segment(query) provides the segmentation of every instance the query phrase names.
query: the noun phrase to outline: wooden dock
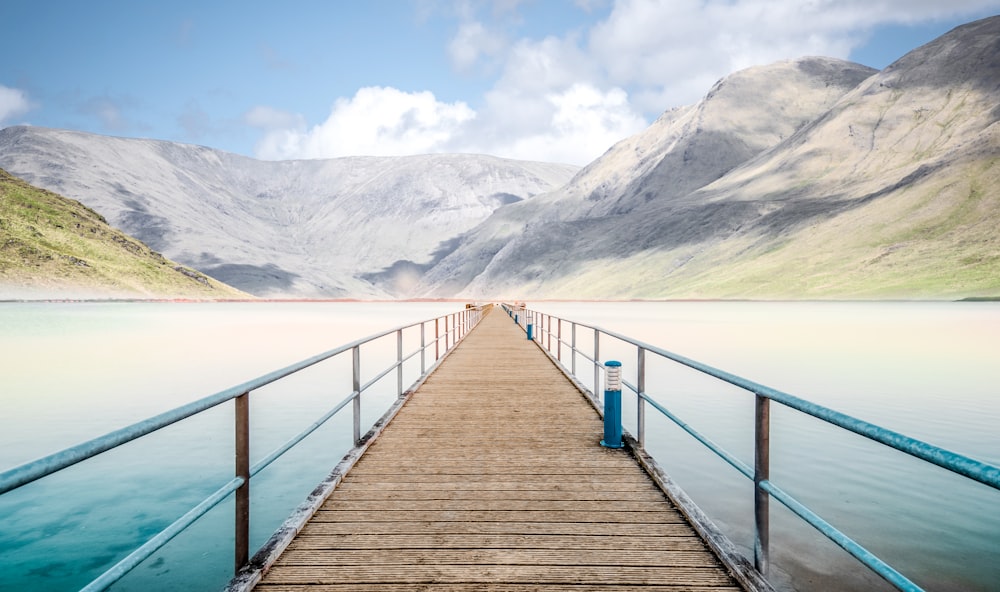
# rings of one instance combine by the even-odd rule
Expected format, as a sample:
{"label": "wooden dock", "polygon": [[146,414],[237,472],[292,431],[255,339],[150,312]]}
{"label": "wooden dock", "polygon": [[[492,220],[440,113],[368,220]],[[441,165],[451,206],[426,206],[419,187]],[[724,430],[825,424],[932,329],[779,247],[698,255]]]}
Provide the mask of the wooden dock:
{"label": "wooden dock", "polygon": [[737,591],[741,588],[628,451],[601,448],[602,423],[596,411],[567,377],[499,310],[492,311],[418,389],[255,587],[265,592],[375,590],[385,592],[417,590],[580,591],[611,590]]}

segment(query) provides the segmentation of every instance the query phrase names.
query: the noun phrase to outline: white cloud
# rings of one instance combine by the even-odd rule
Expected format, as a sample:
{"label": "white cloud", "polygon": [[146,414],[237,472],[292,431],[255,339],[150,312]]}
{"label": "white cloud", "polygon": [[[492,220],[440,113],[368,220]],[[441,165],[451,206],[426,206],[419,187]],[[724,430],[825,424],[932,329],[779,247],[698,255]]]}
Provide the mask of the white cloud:
{"label": "white cloud", "polygon": [[574,3],[579,9],[589,13],[606,4],[610,0],[574,0]]}
{"label": "white cloud", "polygon": [[301,117],[265,107],[257,107],[245,116],[245,121],[266,130],[257,147],[257,156],[264,159],[328,158],[358,155],[400,155],[441,152],[485,153],[520,159],[584,164],[596,158],[615,142],[644,128],[648,122],[629,105],[627,94],[618,88],[603,91],[589,84],[578,83],[540,95],[521,96],[516,93],[493,92],[483,112],[477,113],[463,103],[442,103],[429,92],[408,93],[392,88],[374,87],[361,89],[351,100],[337,100],[327,121],[311,128],[303,126]]}
{"label": "white cloud", "polygon": [[[246,121],[266,131],[256,151],[263,158],[314,158],[361,154],[389,155],[428,152],[482,152],[505,157],[587,164],[616,142],[638,131],[666,109],[697,102],[719,78],[746,67],[809,55],[846,58],[878,25],[950,18],[1000,5],[999,0],[797,0],[573,0],[577,9],[589,13],[610,4],[605,17],[589,25],[539,38],[523,37],[519,12],[532,6],[519,0],[455,0],[447,16],[455,20],[455,30],[445,49],[455,70],[494,81],[477,101],[446,103],[430,92],[409,92],[387,87],[362,88],[351,99],[337,99],[326,121],[309,128],[301,116],[261,107],[247,114]],[[429,19],[441,4],[420,4]]]}
{"label": "white cloud", "polygon": [[[605,91],[584,83],[576,83],[563,90],[548,93],[539,101],[532,101],[538,126],[525,126],[516,134],[501,134],[494,138],[492,143],[481,150],[528,160],[585,164],[595,159],[616,142],[645,128],[649,123],[629,105],[627,94],[621,89],[615,88]],[[495,122],[498,128],[503,122]]]}
{"label": "white cloud", "polygon": [[958,0],[944,4],[938,0],[790,0],[773,1],[751,0],[714,1],[694,0],[618,0],[607,19],[590,28],[586,53],[606,72],[606,82],[626,88],[640,109],[648,113],[695,102],[715,80],[742,68],[810,55],[847,58],[852,50],[865,42],[875,26],[886,24],[906,24],[959,16],[999,5],[997,0]]}
{"label": "white cloud", "polygon": [[266,130],[285,129],[304,129],[306,124],[304,118],[300,115],[279,110],[266,106],[256,106],[246,113],[243,118],[246,123],[250,126]]}
{"label": "white cloud", "polygon": [[126,106],[133,102],[129,99],[117,99],[106,96],[96,96],[83,101],[76,110],[81,114],[96,118],[104,130],[112,132],[125,132],[132,128],[133,124],[125,115],[124,111]]}
{"label": "white cloud", "polygon": [[465,23],[461,25],[458,32],[449,44],[448,49],[452,63],[456,69],[463,72],[469,70],[484,58],[493,58],[502,52],[506,45],[503,35],[486,29],[479,21]]}
{"label": "white cloud", "polygon": [[29,100],[25,92],[21,90],[0,85],[0,125],[23,115],[32,109],[33,106]]}
{"label": "white cloud", "polygon": [[[326,158],[355,155],[401,155],[450,151],[452,141],[464,125],[475,117],[475,112],[462,102],[450,103],[439,102],[431,92],[409,93],[388,87],[368,87],[360,89],[352,99],[338,99],[326,121],[310,129],[293,128],[273,129],[265,134],[257,148],[258,157],[269,159],[306,158]],[[257,116],[266,115],[264,111],[258,111]]]}

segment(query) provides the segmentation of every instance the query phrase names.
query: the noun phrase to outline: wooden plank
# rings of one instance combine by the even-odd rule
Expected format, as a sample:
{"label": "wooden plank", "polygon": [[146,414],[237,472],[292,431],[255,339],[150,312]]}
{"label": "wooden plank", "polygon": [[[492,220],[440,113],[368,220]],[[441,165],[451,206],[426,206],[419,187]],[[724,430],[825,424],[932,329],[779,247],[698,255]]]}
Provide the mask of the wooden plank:
{"label": "wooden plank", "polygon": [[646,566],[665,567],[714,568],[718,563],[700,549],[696,551],[632,550],[627,553],[610,553],[605,550],[577,549],[509,549],[505,548],[415,549],[384,549],[340,550],[336,553],[316,553],[314,548],[305,549],[291,545],[278,561],[275,566],[345,566],[414,565],[432,564],[441,565],[555,565],[622,566],[637,567]]}
{"label": "wooden plank", "polygon": [[619,477],[631,477],[635,475],[634,468],[614,465],[604,466],[596,466],[583,463],[566,466],[558,464],[524,465],[520,463],[496,463],[455,460],[463,464],[422,464],[418,467],[383,466],[377,467],[370,465],[358,469],[358,476],[385,475],[460,475],[464,476],[471,475],[487,476],[492,475],[513,475],[528,476],[543,475],[547,476],[568,475],[584,476],[589,480],[594,480],[599,483],[605,483]]}
{"label": "wooden plank", "polygon": [[[474,484],[502,484],[533,485],[543,488],[551,484],[561,483],[566,484],[580,483],[581,479],[576,475],[555,474],[549,475],[533,473],[527,474],[464,474],[460,473],[430,474],[413,472],[401,474],[385,473],[370,474],[366,473],[351,474],[345,479],[345,483],[352,484],[356,483],[389,482],[398,483],[404,487],[408,484],[429,483],[447,483],[457,481],[462,481]],[[613,490],[622,485],[649,485],[649,481],[642,475],[623,473],[614,476],[613,480],[608,481],[603,478],[595,476],[593,480],[580,485],[596,489],[607,488]]]}
{"label": "wooden plank", "polygon": [[[388,583],[383,582],[374,587],[367,584],[344,583],[296,585],[272,584],[266,582],[259,585],[256,589],[268,592],[406,592],[427,592],[430,588],[436,592],[552,592],[553,588],[551,585],[505,583],[502,587],[489,583],[463,583],[457,584],[435,583],[431,586],[420,583],[410,584]],[[733,586],[694,586],[687,584],[675,584],[657,585],[642,586],[643,592],[740,592],[740,588]],[[635,587],[628,585],[616,585],[612,584],[596,585],[582,584],[560,584],[557,590],[564,592],[599,592],[634,591]]]}
{"label": "wooden plank", "polygon": [[[598,523],[580,523],[522,522],[511,520],[491,522],[460,522],[456,521],[442,522],[312,522],[303,529],[303,533],[323,534],[331,536],[338,536],[344,534],[371,534],[376,535],[393,534],[533,534],[607,536],[609,531],[606,524]],[[639,523],[620,523],[615,526],[614,535],[620,537],[643,536],[687,536],[696,541],[701,542],[689,524],[682,522],[670,523],[647,524]]]}
{"label": "wooden plank", "polygon": [[[427,500],[345,500],[337,497],[330,501],[322,511],[401,511],[417,513],[426,511],[471,512],[493,511],[498,512],[568,512],[572,511],[593,512],[602,512],[609,508],[608,501],[582,500],[546,500],[494,499],[487,493],[476,499],[467,500],[443,499]],[[615,512],[624,512],[649,514],[663,510],[664,505],[662,501],[633,501],[617,501],[611,505]]]}
{"label": "wooden plank", "polygon": [[293,566],[275,565],[265,578],[289,584],[330,584],[344,582],[368,584],[399,583],[439,584],[444,583],[537,584],[557,585],[582,583],[591,584],[643,586],[655,584],[676,584],[682,581],[691,585],[710,586],[732,586],[732,581],[725,572],[717,567],[713,568],[602,566],[578,565],[487,565],[465,566],[427,564],[423,565],[400,564],[371,566]]}
{"label": "wooden plank", "polygon": [[[550,501],[600,501],[613,502],[638,500],[638,495],[659,495],[659,491],[651,492],[644,486],[629,489],[620,487],[609,491],[602,489],[572,489],[568,490],[563,487],[530,489],[507,487],[444,488],[431,484],[406,484],[405,488],[399,483],[370,482],[363,487],[356,485],[342,487],[335,492],[335,499],[344,501],[353,500],[410,500],[419,501],[442,500],[477,500],[487,496],[491,499],[501,500]],[[662,499],[650,498],[657,503],[663,503]],[[425,486],[419,489],[415,485]]]}
{"label": "wooden plank", "polygon": [[427,510],[419,511],[397,510],[373,510],[357,511],[333,509],[321,509],[312,519],[317,522],[347,521],[352,522],[486,522],[503,521],[565,523],[632,523],[651,524],[675,522],[686,522],[682,516],[674,510],[648,511],[641,512],[613,511],[542,511],[520,510],[513,511],[491,510]]}
{"label": "wooden plank", "polygon": [[432,589],[456,592],[495,590],[518,592],[558,589],[583,591],[636,589],[698,592],[739,590],[737,586],[680,513],[626,451],[600,447],[602,428],[599,416],[570,381],[500,312],[489,315],[416,391],[263,578],[257,588],[277,592],[376,590],[383,592]]}
{"label": "wooden plank", "polygon": [[376,549],[555,549],[599,550],[620,552],[645,551],[669,552],[678,551],[699,551],[703,549],[702,542],[692,537],[689,529],[678,530],[678,535],[673,537],[638,535],[626,537],[611,535],[564,535],[542,534],[531,535],[521,534],[432,534],[421,532],[409,534],[339,534],[335,536],[313,530],[303,531],[289,547],[294,549],[313,550]]}

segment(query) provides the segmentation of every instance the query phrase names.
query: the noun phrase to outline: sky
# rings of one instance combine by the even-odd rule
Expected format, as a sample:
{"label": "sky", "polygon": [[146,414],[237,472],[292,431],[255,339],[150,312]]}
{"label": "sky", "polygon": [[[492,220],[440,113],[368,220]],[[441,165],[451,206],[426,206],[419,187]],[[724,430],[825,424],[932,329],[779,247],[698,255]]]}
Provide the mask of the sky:
{"label": "sky", "polygon": [[22,124],[196,144],[266,160],[453,152],[482,153],[511,158],[586,165],[616,142],[648,127],[664,110],[697,102],[719,78],[745,67],[816,55],[847,59],[881,69],[913,49],[966,22],[1000,14],[1000,0],[372,0],[361,2],[342,0],[169,0],[3,0],[0,10],[0,127]]}

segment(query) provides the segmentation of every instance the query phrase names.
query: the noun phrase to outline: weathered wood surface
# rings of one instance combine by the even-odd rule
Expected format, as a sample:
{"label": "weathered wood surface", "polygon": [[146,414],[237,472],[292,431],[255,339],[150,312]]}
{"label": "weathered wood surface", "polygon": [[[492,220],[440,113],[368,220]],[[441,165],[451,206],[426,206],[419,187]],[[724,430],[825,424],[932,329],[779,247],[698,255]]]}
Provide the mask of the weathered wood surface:
{"label": "weathered wood surface", "polygon": [[256,587],[267,592],[375,590],[389,592],[432,590],[455,592],[490,590],[524,592],[555,589],[579,592],[614,590],[735,591],[739,588],[685,520],[626,451],[601,448],[602,425],[597,414],[576,389],[500,310],[496,310],[479,325],[413,396]]}

